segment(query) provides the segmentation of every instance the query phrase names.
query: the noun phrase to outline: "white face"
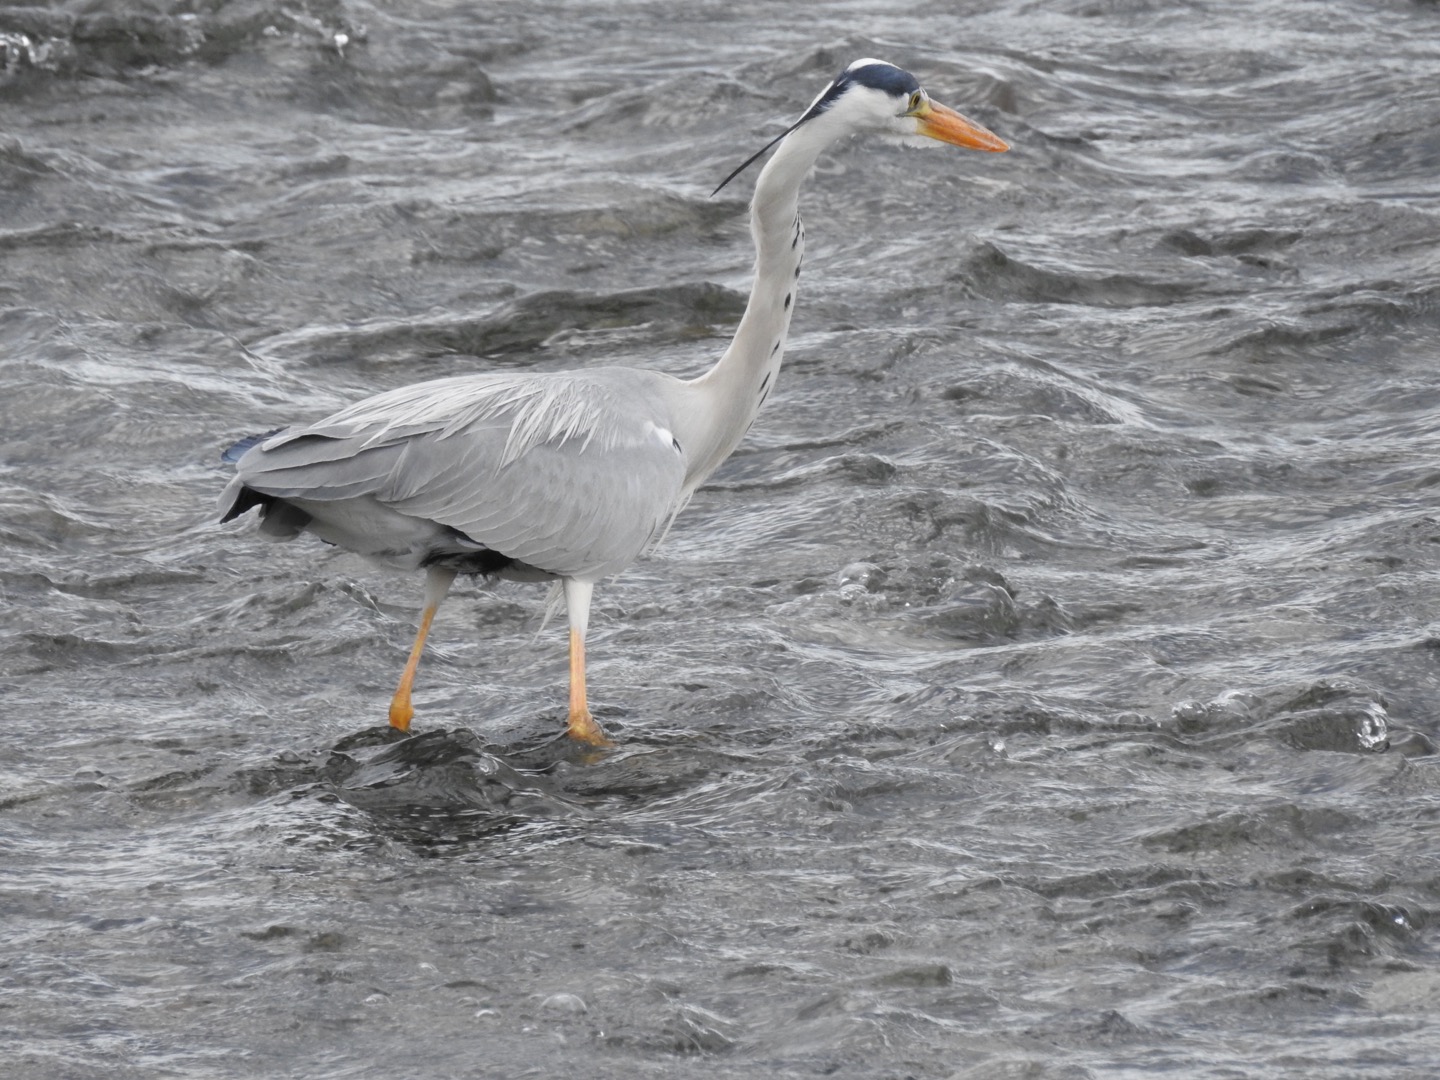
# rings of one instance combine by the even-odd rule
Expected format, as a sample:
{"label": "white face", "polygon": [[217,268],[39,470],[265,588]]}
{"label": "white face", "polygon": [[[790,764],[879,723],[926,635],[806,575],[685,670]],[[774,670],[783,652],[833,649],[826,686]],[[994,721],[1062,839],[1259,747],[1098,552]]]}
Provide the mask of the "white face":
{"label": "white face", "polygon": [[[929,100],[923,91],[916,87],[913,78],[887,62],[869,57],[853,61],[837,80],[829,85],[814,99],[804,115],[809,116],[828,98],[834,99],[813,120],[833,129],[839,127],[850,133],[878,134],[908,142],[919,134],[916,113]],[[887,70],[895,76],[900,88],[892,90],[857,81],[849,83],[846,77],[867,66]],[[834,97],[837,83],[847,83],[838,97]]]}
{"label": "white face", "polygon": [[923,89],[910,94],[894,94],[861,84],[853,84],[813,122],[840,126],[852,133],[876,134],[912,145],[928,145],[931,141],[920,136],[919,119],[913,112],[922,103],[929,104]]}

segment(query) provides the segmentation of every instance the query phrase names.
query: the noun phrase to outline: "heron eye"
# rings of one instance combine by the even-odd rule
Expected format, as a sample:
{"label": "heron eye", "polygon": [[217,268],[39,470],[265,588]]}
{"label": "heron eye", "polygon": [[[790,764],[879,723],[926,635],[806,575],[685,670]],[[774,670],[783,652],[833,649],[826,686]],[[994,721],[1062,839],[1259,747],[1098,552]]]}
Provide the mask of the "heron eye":
{"label": "heron eye", "polygon": [[922,107],[926,100],[926,96],[922,90],[916,90],[910,96],[908,103],[907,113],[913,114],[919,111]]}

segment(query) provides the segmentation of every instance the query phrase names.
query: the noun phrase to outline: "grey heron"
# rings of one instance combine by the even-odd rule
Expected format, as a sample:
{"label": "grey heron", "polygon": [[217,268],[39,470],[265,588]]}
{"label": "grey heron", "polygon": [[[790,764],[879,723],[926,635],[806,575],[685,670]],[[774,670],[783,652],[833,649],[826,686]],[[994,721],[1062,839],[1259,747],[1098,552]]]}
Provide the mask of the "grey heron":
{"label": "grey heron", "polygon": [[427,574],[417,635],[388,712],[391,726],[406,731],[413,716],[412,685],[433,617],[457,574],[559,582],[569,617],[569,737],[598,747],[610,743],[586,704],[585,642],[594,585],[625,568],[661,538],[695,491],[736,448],[774,385],[784,352],[804,250],[804,231],[798,212],[798,189],[823,150],[843,137],[866,132],[921,143],[927,139],[989,152],[1009,149],[1001,138],[929,97],[913,74],[867,57],[850,64],[820,93],[798,120],[723,180],[719,189],[773,146],[775,151],[759,174],[749,210],[756,254],[752,292],[732,342],[708,372],[688,380],[649,370],[614,367],[543,373],[488,372],[438,379],[383,392],[317,421],[238,441],[224,454],[236,472],[219,499],[222,522],[259,507],[262,533],[287,540],[304,532],[377,561]]}

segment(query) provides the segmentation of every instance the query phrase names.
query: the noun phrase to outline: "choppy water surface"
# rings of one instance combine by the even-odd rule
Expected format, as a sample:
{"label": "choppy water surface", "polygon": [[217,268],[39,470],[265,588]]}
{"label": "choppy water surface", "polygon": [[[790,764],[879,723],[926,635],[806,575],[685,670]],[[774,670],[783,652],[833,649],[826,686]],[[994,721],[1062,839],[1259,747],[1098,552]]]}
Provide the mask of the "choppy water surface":
{"label": "choppy water surface", "polygon": [[[255,3],[82,3],[0,10],[0,739],[0,1054],[13,1077],[1112,1077],[1432,1077],[1440,1067],[1437,820],[1440,258],[1440,11],[1433,2],[1110,2],[914,4]],[[712,200],[707,192],[855,56],[890,58],[1015,144],[1003,157],[853,143],[827,158],[804,199],[811,253],[784,378],[745,445],[682,517],[663,551],[599,592],[591,648],[591,692],[620,749],[591,761],[555,752],[566,680],[563,629],[538,630],[543,588],[462,586],[442,611],[419,686],[416,737],[395,743],[381,726],[419,606],[419,586],[313,542],[276,546],[210,517],[226,443],[402,383],[462,371],[629,362],[694,373],[721,351],[749,288],[744,183]]]}

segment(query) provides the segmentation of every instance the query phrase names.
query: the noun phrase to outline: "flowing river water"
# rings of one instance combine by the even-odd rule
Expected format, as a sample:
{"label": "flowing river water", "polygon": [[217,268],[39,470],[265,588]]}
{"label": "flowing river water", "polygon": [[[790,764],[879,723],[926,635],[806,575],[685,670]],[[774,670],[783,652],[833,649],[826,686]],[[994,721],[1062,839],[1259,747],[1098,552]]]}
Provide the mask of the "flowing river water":
{"label": "flowing river water", "polygon": [[[0,1073],[18,1080],[429,1077],[1427,1078],[1440,1074],[1440,578],[1440,6],[1423,0],[899,3],[77,0],[0,10],[0,902]],[[212,514],[228,443],[425,377],[625,363],[695,374],[723,350],[749,290],[748,174],[711,199],[713,185],[793,118],[843,65],[872,54],[893,61],[1014,145],[1004,156],[853,141],[825,157],[802,197],[809,249],[785,371],[754,429],[653,556],[598,590],[589,646],[591,699],[619,746],[589,758],[557,748],[566,677],[563,619],[541,630],[543,587],[464,581],[441,611],[417,688],[415,737],[392,739],[383,718],[418,616],[421,584],[310,540],[278,545]]]}

